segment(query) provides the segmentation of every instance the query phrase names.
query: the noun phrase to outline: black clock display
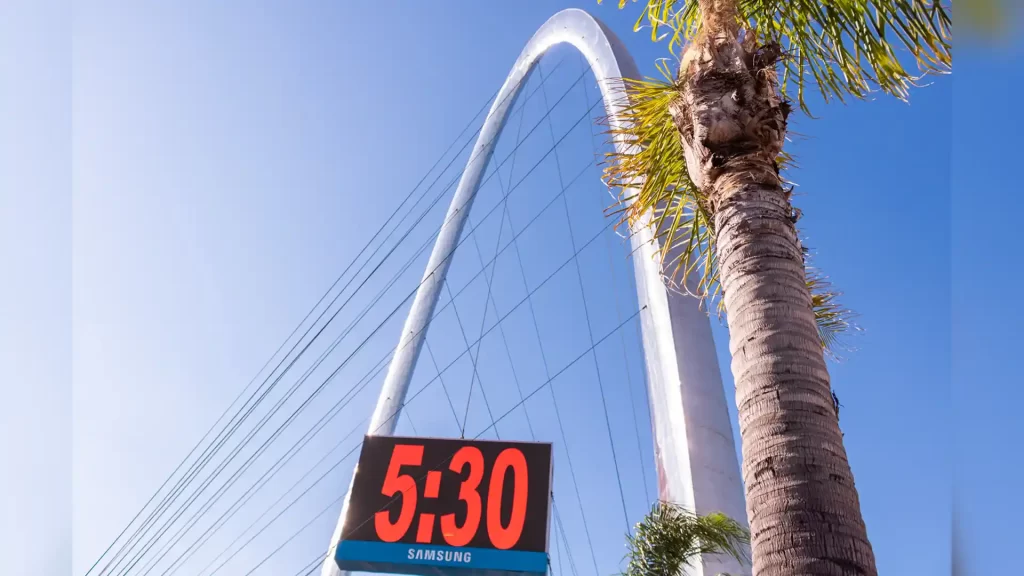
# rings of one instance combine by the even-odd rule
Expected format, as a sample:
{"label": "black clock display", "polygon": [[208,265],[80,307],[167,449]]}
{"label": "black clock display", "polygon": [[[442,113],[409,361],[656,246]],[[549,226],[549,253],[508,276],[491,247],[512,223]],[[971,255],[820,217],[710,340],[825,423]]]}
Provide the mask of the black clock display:
{"label": "black clock display", "polygon": [[551,444],[542,443],[366,436],[354,480],[344,531],[344,540],[546,552],[551,483]]}

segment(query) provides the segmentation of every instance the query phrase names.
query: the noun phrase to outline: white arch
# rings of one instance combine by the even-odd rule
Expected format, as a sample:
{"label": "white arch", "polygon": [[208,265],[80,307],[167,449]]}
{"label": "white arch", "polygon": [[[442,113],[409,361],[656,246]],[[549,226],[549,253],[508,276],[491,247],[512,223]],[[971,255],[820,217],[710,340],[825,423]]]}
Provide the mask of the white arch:
{"label": "white arch", "polygon": [[[642,225],[631,234],[639,304],[648,308],[640,315],[650,394],[660,499],[681,504],[700,513],[719,511],[744,522],[746,512],[728,411],[708,317],[698,307],[696,299],[667,290],[661,278],[661,260],[650,228]],[[586,58],[599,84],[610,126],[622,126],[617,110],[624,91],[622,78],[639,78],[636,65],[622,43],[604,24],[582,9],[566,9],[549,18],[526,44],[490,109],[449,208],[403,330],[369,427],[370,433],[393,435],[425,336],[458,241],[500,134],[527,75],[549,48],[563,43],[572,45]],[[695,576],[713,576],[723,571],[735,575],[749,573],[732,560],[706,557],[689,572]],[[348,505],[347,495],[320,575],[337,576],[341,573],[334,561],[334,550],[340,538]],[[629,151],[626,143],[617,140],[613,143],[619,152]]]}

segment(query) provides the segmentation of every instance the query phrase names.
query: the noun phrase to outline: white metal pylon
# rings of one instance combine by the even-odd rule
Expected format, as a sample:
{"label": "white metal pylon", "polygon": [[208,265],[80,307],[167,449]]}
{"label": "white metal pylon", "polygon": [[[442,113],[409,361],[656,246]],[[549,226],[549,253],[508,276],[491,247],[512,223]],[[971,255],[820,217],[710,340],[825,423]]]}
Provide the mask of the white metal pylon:
{"label": "white metal pylon", "polygon": [[[641,315],[642,335],[651,406],[660,499],[681,505],[700,514],[719,511],[745,524],[746,510],[724,391],[708,318],[694,298],[668,289],[662,280],[658,245],[649,226],[641,221],[631,235],[639,306],[647,308]],[[623,125],[618,113],[624,93],[622,78],[639,78],[634,61],[618,38],[602,23],[584,10],[568,9],[553,15],[532,37],[519,56],[488,113],[452,201],[406,321],[369,426],[369,434],[393,434],[448,268],[497,140],[527,75],[549,48],[562,43],[575,47],[586,59],[598,82],[611,128]],[[729,557],[706,556],[688,572],[694,576],[713,576],[722,572],[738,575],[750,572]],[[320,576],[340,576],[333,553],[342,534],[348,503],[347,494]],[[629,152],[629,145],[618,138],[613,142],[618,152]]]}

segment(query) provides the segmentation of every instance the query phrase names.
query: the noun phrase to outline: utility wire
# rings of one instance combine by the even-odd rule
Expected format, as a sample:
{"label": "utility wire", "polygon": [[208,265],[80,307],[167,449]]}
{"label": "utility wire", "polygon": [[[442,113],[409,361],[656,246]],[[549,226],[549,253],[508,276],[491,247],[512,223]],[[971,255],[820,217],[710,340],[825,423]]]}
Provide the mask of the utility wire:
{"label": "utility wire", "polygon": [[[373,243],[379,235],[387,226],[390,222],[398,213],[401,209],[408,201],[423,182],[440,162],[444,157],[458,141],[465,132],[472,124],[475,119],[483,110],[487,104],[497,93],[496,93],[487,100],[481,108],[467,124],[456,138],[448,147],[445,151],[438,159],[430,169],[424,175],[418,183],[413,188],[410,192],[396,208],[381,227],[378,230],[374,235],[353,259],[338,277],[331,286],[324,294],[314,306],[300,322],[292,332],[279,347],[257,374],[228,407],[225,411],[211,427],[203,437],[175,469],[167,479],[163,483],[154,494],[150,498],[144,506],[139,511],[136,515],[108,547],[100,557],[86,573],[87,576],[109,551],[112,547],[117,541],[137,519],[145,509],[155,498],[159,493],[181,468],[195,452],[199,447],[216,427],[217,425],[237,402],[243,397],[245,393],[252,385],[256,380],[261,372],[262,373],[271,362],[280,352],[291,338],[297,333],[299,329],[333,290],[341,280],[348,272],[351,268],[361,257],[365,252],[368,247],[373,244]],[[278,364],[276,368],[269,374],[273,374],[280,366],[284,359],[293,352],[298,344],[309,332],[309,331],[323,315],[323,311],[321,315],[306,332],[296,343],[285,357]],[[129,542],[134,540],[136,534],[138,534],[140,530],[144,529],[144,526],[149,523],[150,518],[152,518],[153,514],[159,512],[155,510],[147,520],[142,527],[139,528],[136,532],[129,540]],[[242,407],[244,408],[252,398],[251,396],[250,399],[245,402]],[[325,313],[337,298],[337,295],[334,301],[325,309]],[[447,170],[447,166],[441,173],[442,174]],[[458,154],[455,155],[452,160],[458,157]],[[339,295],[344,292],[344,287]],[[431,187],[429,187],[423,191],[425,192]],[[232,417],[231,421],[233,421],[235,417]],[[401,220],[398,225],[399,227],[401,224]],[[103,571],[106,572],[106,566]],[[165,496],[165,500],[168,498]],[[450,167],[451,162],[449,162]],[[264,380],[264,385],[266,382]],[[218,438],[220,435],[218,433]],[[181,481],[179,479],[179,484]],[[213,441],[216,442],[216,439]],[[465,146],[464,144],[463,150]],[[259,389],[258,387],[257,393]],[[188,475],[186,472],[186,476]],[[172,489],[172,493],[174,492]]]}
{"label": "utility wire", "polygon": [[[643,309],[637,311],[627,319],[624,322],[621,317],[621,309],[619,305],[618,297],[616,301],[617,311],[619,313],[620,323],[613,331],[596,342],[593,341],[593,336],[591,332],[591,338],[592,344],[591,348],[585,351],[568,365],[557,373],[555,377],[566,369],[580,360],[584,356],[595,351],[596,347],[602,343],[605,339],[615,332],[619,332],[620,336],[622,336],[621,328],[624,324],[637,316]],[[558,513],[557,506],[553,503],[553,507],[556,518],[556,525],[559,529],[559,534],[561,535],[561,539],[566,543],[567,548],[567,552],[569,552],[569,558],[572,571],[575,576],[576,573],[575,564],[572,560],[571,553],[568,548],[568,540],[565,533],[565,529],[560,520]],[[299,576],[303,574],[311,574],[313,570],[315,570],[316,566],[323,562],[324,556],[323,554],[318,554],[315,558],[295,575]],[[495,314],[499,314],[494,302],[490,294],[491,283],[493,280],[494,274],[494,270],[493,266],[497,265],[492,263],[492,270],[489,280],[485,272],[484,277],[488,282],[488,294],[485,300],[485,317],[486,315],[486,307],[490,301],[490,304],[496,308],[494,308]],[[527,417],[528,422],[529,424],[529,413],[525,406],[525,403],[528,398],[538,392],[540,388],[531,392],[525,399],[520,388],[520,395],[521,399],[520,404],[522,404]],[[478,257],[480,258],[483,270],[482,271],[486,270],[486,266],[483,262],[482,253],[480,250],[479,243],[474,234],[473,237],[474,244],[476,245]],[[438,376],[434,378],[440,381],[443,370],[439,370],[435,359],[432,358],[435,368],[438,372]],[[504,333],[501,320],[507,317],[507,314],[503,317],[496,323],[504,337]],[[500,420],[511,413],[520,405],[517,405],[501,416],[498,420]],[[578,256],[579,251],[576,251],[573,260],[576,264],[577,268],[579,267]],[[411,397],[404,405],[408,405],[422,390],[422,389]],[[491,417],[492,422],[490,428],[496,428],[497,421],[493,419],[493,414]],[[503,226],[504,216],[504,205],[503,208],[502,218],[498,226]],[[471,353],[472,346],[467,346],[467,350],[462,354]],[[485,334],[481,334],[481,339],[477,341],[478,345],[477,350],[479,354],[479,343]],[[450,299],[453,303],[456,296],[450,294]],[[550,384],[551,378],[540,387]],[[458,417],[454,414],[457,425],[458,425]],[[500,231],[499,236],[498,244],[500,247]],[[623,341],[623,350],[625,354],[624,339]],[[609,259],[611,258],[610,247],[609,249]],[[519,383],[517,378],[516,384],[518,388]],[[532,426],[531,424],[531,435],[533,435]],[[480,433],[482,434],[488,429],[486,429]],[[559,169],[559,176],[561,176],[561,172]],[[429,381],[425,387],[430,385]],[[619,295],[616,291],[616,297]],[[495,261],[497,257],[497,253],[495,257]],[[463,426],[466,424],[463,421]],[[506,343],[506,350],[507,348],[507,341]],[[628,358],[627,360],[627,367],[628,365]],[[289,541],[295,537],[293,536]],[[557,546],[557,539],[556,541],[556,548]],[[447,370],[448,366],[444,369]],[[596,560],[595,562],[595,568],[596,566]],[[262,565],[262,561],[260,565]],[[511,356],[510,361],[511,363]],[[635,407],[634,412],[635,414]],[[620,485],[621,487],[621,480]],[[550,561],[549,566],[550,568]]]}
{"label": "utility wire", "polygon": [[[492,273],[491,275],[490,273],[490,280],[486,281],[488,282],[488,292],[487,296],[484,301],[484,305],[486,306],[488,301],[492,302],[493,304],[493,300],[491,296],[490,298],[490,281],[492,281],[494,277],[494,266],[493,264]],[[510,413],[507,413],[505,414],[497,420],[494,419],[493,414],[492,417],[492,425],[488,426],[489,427],[485,429],[493,428],[493,427],[497,429],[496,426],[497,426],[497,422],[509,414]],[[454,302],[455,298],[455,295],[451,293],[451,288],[449,285],[449,289],[450,293],[453,303],[453,308],[455,308]],[[594,346],[598,345],[600,342],[601,341],[597,342],[594,342],[592,346],[588,352],[593,352]],[[477,249],[479,255],[479,245],[476,240],[475,235],[473,238],[474,243],[476,243]],[[478,344],[476,348],[477,354],[476,352],[477,356],[479,355],[479,351],[480,347]],[[579,272],[579,263],[578,259],[574,261],[577,262],[578,274]],[[582,356],[580,358],[573,360],[570,364],[577,362]],[[473,354],[472,353],[471,349],[467,349],[467,353]],[[578,252],[573,255],[574,258],[578,256],[579,252]],[[464,339],[466,339],[465,329],[463,332]],[[320,516],[324,516],[323,515],[327,510],[325,510],[325,512],[322,512],[321,515],[318,515],[317,518]],[[555,147],[553,147],[553,150],[557,147],[558,143],[557,141],[555,144]],[[537,392],[539,391],[535,389],[535,393],[532,393],[528,396],[531,396]],[[487,278],[485,272],[484,275],[484,279],[486,280]],[[549,124],[549,128],[551,126],[550,122],[550,118],[548,120]],[[555,151],[556,159],[557,162],[557,151]],[[561,173],[559,169],[559,177],[561,177]],[[591,337],[593,343],[593,334],[591,334]],[[554,134],[552,131],[552,138],[554,138]],[[502,235],[499,235],[499,246],[500,244],[500,236]],[[497,313],[497,306],[495,309],[496,315]],[[438,371],[438,378],[440,375],[440,371]],[[481,383],[481,394],[482,392],[482,381]],[[484,321],[485,319],[486,313],[484,313]],[[256,567],[257,568],[262,565],[262,563]],[[474,374],[476,370],[474,365]],[[505,206],[506,205],[503,205],[503,211]],[[523,399],[522,402],[525,402],[525,399]],[[501,181],[501,179],[499,176],[499,181]],[[636,315],[635,313],[633,316],[634,318]],[[501,322],[499,322],[499,327],[501,324]],[[520,392],[520,396],[522,396],[521,393],[521,389]],[[517,406],[513,408],[513,409],[519,406],[517,404]],[[569,185],[570,187],[571,185],[571,181]],[[559,375],[561,372],[563,371],[559,371]],[[489,406],[488,408],[488,414],[489,412]],[[528,418],[528,412],[527,414],[527,420]],[[617,471],[617,465],[616,467],[616,473]],[[506,196],[506,201],[507,199],[507,194]],[[482,325],[481,327],[481,332],[482,330]],[[482,338],[482,333],[481,335],[481,340]],[[563,199],[564,202],[564,197],[562,197]],[[465,422],[462,424],[465,425]],[[588,110],[588,114],[589,116],[589,112]],[[564,189],[562,192],[564,193]],[[567,205],[566,203],[566,207],[567,209]],[[609,252],[609,256],[610,258],[610,254]],[[496,253],[496,257],[497,259],[497,255]],[[329,505],[329,507],[328,509],[331,507]],[[593,108],[592,106],[591,111]],[[283,543],[282,548],[284,545]],[[540,287],[541,286],[537,287],[540,288]],[[461,325],[460,328],[462,328]],[[291,454],[294,455],[294,454],[295,453]],[[323,461],[323,460],[324,459],[320,460]],[[290,538],[289,542],[291,540]],[[503,213],[504,215],[504,210]],[[497,251],[497,246],[496,249]],[[481,259],[482,261],[482,256]],[[581,280],[582,282],[582,277]],[[617,327],[616,330],[617,332]],[[603,337],[602,340],[603,342]],[[269,360],[268,363],[269,365]],[[436,366],[436,361],[435,364]],[[517,384],[518,386],[518,381]],[[607,418],[607,413],[606,416]],[[624,504],[625,506],[625,501]],[[334,504],[333,502],[332,505]],[[312,522],[311,520],[310,523]]]}
{"label": "utility wire", "polygon": [[[499,219],[499,230],[495,245],[495,256],[492,260],[490,280],[485,273],[484,277],[487,282],[487,293],[484,300],[484,310],[480,330],[483,334],[489,304],[493,309],[496,317],[501,316],[492,297],[492,288],[497,265],[497,258],[501,244],[501,235],[507,215],[507,197],[502,203],[502,213]],[[532,441],[537,440],[518,376],[504,329],[503,323],[498,323],[499,335],[509,363],[511,372],[523,409]],[[473,237],[477,255],[482,269],[486,268],[480,246],[474,233]],[[559,195],[564,195],[584,171],[582,171],[574,179],[560,189]],[[513,155],[513,164],[509,176],[509,186],[511,186],[515,159]],[[560,515],[556,507],[553,512],[557,522],[561,522]],[[525,113],[521,118],[519,133],[521,134],[522,122],[525,118]],[[493,415],[488,411],[493,426],[494,422]],[[515,232],[510,221],[510,230],[515,236]],[[571,555],[568,551],[568,542],[566,542],[567,552]],[[518,133],[517,141],[521,140]],[[504,195],[504,186],[501,191]],[[501,181],[499,177],[499,186]]]}
{"label": "utility wire", "polygon": [[[552,376],[543,384],[524,398],[521,402],[517,404],[499,418],[492,421],[492,424],[480,432],[475,438],[479,438],[484,433],[495,427],[496,423],[506,417],[513,411],[520,406],[524,404],[526,400],[564,372],[580,359],[586,355],[586,351],[575,359]],[[500,324],[520,306],[528,300],[533,293],[540,289],[563,269],[570,264],[577,255],[574,255],[566,260],[537,286],[532,292],[522,299],[498,320],[497,324]],[[433,383],[439,379],[440,374],[425,384],[418,390],[408,398],[396,412],[392,414],[374,430],[368,433],[373,434],[398,414]],[[325,478],[327,474],[339,465],[344,459],[353,454],[358,446],[348,452],[338,463],[325,473],[312,484],[298,497],[275,516],[275,520],[294,505],[301,497],[307,493],[317,484]],[[473,342],[458,356],[449,363],[441,372],[442,373],[447,371],[465,355],[471,353],[472,347],[477,344],[492,331],[496,328],[491,326],[478,340]],[[584,249],[596,240],[608,227],[605,227],[580,248],[580,251]],[[615,330],[617,330],[627,322],[636,316],[635,314],[618,326]],[[595,346],[604,341],[607,336],[604,336]],[[220,570],[223,564],[214,570]],[[429,328],[429,321],[428,324],[424,329]],[[431,321],[438,316],[436,315],[431,320]],[[264,527],[264,531],[269,524]],[[239,552],[236,550],[235,555]]]}
{"label": "utility wire", "polygon": [[[411,266],[419,255],[430,243],[433,238],[428,238],[421,246],[392,277],[382,290],[378,292],[374,299],[364,307],[357,319],[338,336],[328,349],[324,351],[314,364],[314,365],[307,369],[299,381],[293,386],[293,390],[298,386],[305,382],[312,373],[337,346],[345,335],[349,332],[354,323],[363,317],[383,296]],[[161,558],[177,542],[181,540],[178,538],[167,545],[162,552]],[[150,565],[144,573],[145,575],[160,560],[158,559]],[[335,410],[338,410],[341,401],[335,405]]]}
{"label": "utility wire", "polygon": [[[626,344],[626,337],[624,332],[619,332],[626,377],[627,395],[629,399],[637,448],[637,452],[640,463],[639,467],[643,484],[645,499],[645,503],[651,504],[647,475],[643,463],[643,452],[639,429],[639,418],[633,393],[634,387],[632,379],[632,371]],[[605,237],[606,248],[617,317],[622,320],[622,304],[619,287],[615,280],[615,269],[612,254],[611,235]],[[594,122],[589,123],[592,149],[594,156],[594,165],[597,169],[600,156],[600,152],[594,131]],[[587,82],[583,82],[584,101],[589,102],[590,97]],[[588,68],[585,60],[580,53],[581,66],[584,71]]]}
{"label": "utility wire", "polygon": [[[499,422],[520,407],[523,403],[546,387],[550,387],[553,381],[572,367],[579,361],[594,351],[594,349],[632,320],[636,318],[646,307],[638,310],[603,336],[596,340],[594,344],[571,360],[561,369],[530,392],[522,402],[516,404],[503,414],[490,425],[481,430],[473,439],[478,439],[485,433],[492,429]],[[454,454],[423,475],[416,482],[423,480],[429,472],[439,470],[453,458]],[[347,533],[350,534],[373,519],[374,514],[370,514],[367,518],[357,525],[351,528]],[[389,502],[377,510],[377,512],[383,511],[401,495],[396,493]],[[425,389],[426,384],[417,394]]]}
{"label": "utility wire", "polygon": [[[409,398],[400,408],[401,409],[407,406],[435,381],[439,381],[444,373],[454,366],[460,359],[471,351],[473,346],[477,344],[497,326],[500,326],[502,322],[532,296],[533,293],[540,289],[560,271],[566,266],[572,262],[572,256],[564,261],[561,265],[546,278],[529,294],[518,303],[507,313],[500,318],[497,323],[480,336],[480,338],[469,345],[464,352],[463,352],[442,369],[439,372],[437,376],[429,381]],[[545,210],[551,206],[558,197],[557,195],[547,206],[524,227],[524,230],[518,234],[521,234],[534,223]],[[601,233],[607,229],[607,227],[600,232],[588,241],[580,250],[584,249],[599,237]],[[430,324],[438,317],[443,310],[442,310],[435,314],[424,328],[424,330],[428,329]],[[390,415],[381,426],[382,426],[400,412]],[[485,265],[477,275],[483,274],[486,269]],[[460,292],[455,295],[456,299],[466,287],[464,287]],[[350,453],[346,454],[346,457],[354,452],[354,448]],[[314,484],[323,479],[323,476],[314,483]],[[306,492],[313,487],[311,485],[306,491]],[[520,402],[520,404],[524,403],[525,399]],[[446,306],[451,304],[450,301]],[[215,571],[220,569],[219,566]]]}
{"label": "utility wire", "polygon": [[[592,346],[577,356],[551,377],[538,386],[529,394],[525,397],[528,399],[544,388],[550,386],[553,380],[562,374],[591,352],[613,334],[617,332],[640,313],[641,309],[633,314],[595,342]],[[497,422],[506,417],[526,402],[524,400],[511,408],[505,413],[477,434],[473,439],[479,439],[482,435],[496,426]],[[286,540],[285,544],[292,541],[314,521],[329,510],[344,497],[340,497],[326,509],[322,511],[312,520],[303,526]],[[261,566],[283,548],[284,543],[259,562],[254,568],[250,570],[247,574],[251,574],[255,569]],[[348,530],[343,537],[354,532],[374,518],[374,514],[369,514],[366,519]],[[417,482],[423,479],[431,471],[439,470],[450,461],[454,454],[447,458],[429,471],[421,475]],[[408,401],[403,404],[402,409],[407,405],[433,382],[432,380],[426,384]],[[396,501],[400,494],[396,494],[384,505],[377,512],[381,511],[387,508],[392,502]],[[470,352],[469,348],[459,356],[460,357]],[[355,448],[346,455],[346,457],[355,452]],[[394,417],[398,413],[397,411],[388,418]],[[298,498],[289,505],[289,509],[298,499]],[[303,495],[313,487],[310,486]],[[569,259],[566,264],[573,260]]]}
{"label": "utility wire", "polygon": [[[302,349],[304,353],[305,349],[308,349],[308,347],[319,334],[322,333],[323,329],[325,328],[327,324],[325,324],[324,328],[321,328],[321,331],[317,333],[317,336],[314,336],[314,339],[310,341],[311,342],[307,344],[306,348]],[[207,482],[198,490],[202,491],[207,486],[209,485],[209,482]],[[245,440],[243,440],[243,445],[252,437],[253,433],[250,433],[249,437]],[[373,273],[374,273],[380,268],[380,264],[378,264],[378,265],[371,274],[371,277]],[[407,234],[398,242],[402,242],[408,236],[408,232]],[[567,90],[565,95],[564,93],[562,97],[558,100],[561,101],[561,99],[565,97],[566,94],[568,94],[568,92]],[[386,257],[385,255],[385,259],[394,251],[394,247],[391,252],[390,251]],[[367,279],[365,279],[364,280],[363,284],[360,285],[360,287],[360,289],[362,285],[365,285],[366,280],[368,280],[369,278],[368,276]],[[265,417],[263,422],[259,426],[261,427],[266,421],[266,417]],[[421,219],[422,221],[422,217],[425,216],[425,212],[421,217],[417,222],[418,223]],[[538,127],[540,123],[539,121],[538,123],[535,127],[534,125],[534,129],[536,129],[537,125]],[[166,530],[163,530],[159,533],[162,535]],[[294,359],[292,363],[292,364],[289,365],[289,369],[294,363]],[[219,470],[214,473],[215,476],[218,472],[219,474]],[[551,110],[549,108],[548,113],[549,115]],[[134,566],[135,562],[134,562],[130,565],[133,566]],[[270,415],[271,415],[277,411],[273,411]],[[229,456],[229,459],[233,457],[234,456]],[[399,244],[396,244],[396,249],[398,245]],[[338,312],[336,312],[335,315],[336,316]],[[335,316],[332,316],[332,320],[334,317]],[[211,475],[211,479],[212,477],[214,475]],[[259,399],[262,400],[262,397]],[[223,469],[223,467],[219,468],[222,469]],[[556,101],[556,105],[557,107],[557,103]],[[435,202],[436,204],[436,200],[435,198]],[[357,292],[358,290],[359,288],[357,288]],[[173,518],[171,521],[173,522]],[[266,394],[265,392],[264,397]],[[156,536],[159,537],[159,536],[160,535]],[[145,548],[148,549],[148,548],[149,547]],[[351,300],[351,295],[350,298]],[[329,320],[328,323],[330,322]],[[250,411],[251,413],[251,408]],[[248,415],[247,413],[246,416]],[[236,453],[237,455],[237,450]],[[187,503],[186,506],[188,505]],[[144,551],[143,554],[145,553]],[[137,557],[136,560],[138,559]],[[116,564],[115,567],[116,569]]]}
{"label": "utility wire", "polygon": [[185,457],[177,466],[118,535],[84,574],[88,576],[104,557],[163,489],[205,441],[234,405],[240,400],[256,381],[259,376],[270,364],[313,313],[318,308],[365,251],[408,201],[431,173],[454,146],[498,92],[490,96],[447,148],[385,221],[385,222],[350,262],[328,289],[261,368]]}
{"label": "utility wire", "polygon": [[[553,389],[549,389],[562,443],[564,447],[569,471],[574,488],[588,546],[595,571],[598,572],[596,557],[586,517],[571,455],[569,451],[567,439],[557,400]],[[535,309],[531,298],[527,300],[528,308],[537,340],[542,363],[546,376],[551,377],[550,366],[545,353]],[[525,267],[521,251],[518,245],[517,238],[513,237],[511,244],[514,249],[524,288],[529,292],[529,284],[525,271]],[[514,230],[511,214],[506,214],[510,227]],[[552,201],[558,199],[557,195]]]}
{"label": "utility wire", "polygon": [[457,428],[459,425],[459,419],[451,397],[445,384],[443,378],[440,378],[441,371],[436,359],[429,344],[429,340],[424,339],[424,347],[428,354],[430,361],[439,377],[441,386],[456,423]]}
{"label": "utility wire", "polygon": [[[104,551],[89,569],[86,573],[86,576],[94,570],[99,563],[109,552],[117,542],[127,531],[131,526],[139,517],[142,513],[153,501],[160,492],[195,452],[203,443],[217,425],[237,402],[244,396],[246,392],[258,378],[259,374],[263,372],[273,359],[284,347],[287,343],[326,298],[351,268],[359,259],[369,246],[373,244],[377,237],[387,226],[411,197],[427,177],[437,166],[444,157],[454,146],[469,127],[473,124],[475,119],[483,112],[487,105],[497,94],[496,91],[492,96],[488,98],[474,116],[466,125],[455,139],[442,154],[434,164],[424,175],[421,179],[384,223],[350,263],[342,273],[314,306],[306,316],[279,347],[263,367],[257,374],[228,407],[225,411],[204,435],[196,445],[182,461],[178,465],[175,469],[161,485],[157,490],[136,514],[132,519]],[[146,521],[136,531],[114,556],[120,556],[126,545],[133,541],[140,532],[144,531],[146,526],[151,522],[155,515],[159,514],[165,506],[158,505],[157,509],[151,512]],[[467,143],[463,147],[449,162],[445,169],[438,174],[438,178],[450,167],[452,163],[459,155],[471,139],[467,139]],[[302,339],[309,332],[308,328],[306,332],[285,356],[285,359],[291,353]],[[164,500],[160,503],[162,504],[170,498],[174,497],[170,495],[165,495]],[[424,190],[424,193],[431,188],[437,180],[436,177],[433,183]],[[179,481],[176,487],[188,476],[188,473]],[[110,563],[109,561],[101,572],[105,572]],[[526,101],[528,101],[533,95],[531,92]],[[272,373],[281,366],[281,361]],[[561,61],[555,66],[559,66],[563,63]],[[243,408],[249,402],[243,403]],[[397,226],[392,232],[397,231]],[[339,295],[344,292],[344,287]],[[176,491],[172,488],[172,494]],[[400,220],[398,226],[402,225]],[[526,102],[522,103],[524,107]],[[313,325],[317,324],[315,320]],[[322,319],[323,313],[320,314]],[[330,304],[326,310],[330,308]],[[253,395],[257,394],[254,391]],[[475,132],[479,132],[479,129]],[[336,295],[335,302],[337,297]]]}
{"label": "utility wire", "polygon": [[[537,162],[539,163],[532,168],[531,167],[531,172],[533,171],[540,162]],[[321,389],[322,389],[323,385],[321,385],[321,388],[319,388],[318,388],[317,392],[314,392],[314,395]],[[378,326],[374,331],[374,334],[378,329],[379,331],[380,326]],[[522,183],[522,179],[516,186],[517,187]],[[556,146],[559,144],[557,143],[561,141],[560,139],[559,141],[555,143],[555,147]],[[303,408],[308,402],[308,400],[307,399],[307,403],[303,403]],[[289,422],[290,424],[291,419],[289,419],[289,421],[285,424],[286,426]],[[577,122],[577,123],[582,120],[582,116],[579,121],[578,119]],[[549,150],[548,153],[549,155],[551,152],[551,150]],[[177,518],[172,518],[172,522],[173,521]],[[163,534],[162,533],[157,536],[158,537]],[[550,114],[550,110],[549,109],[548,114]],[[511,190],[508,192],[510,193],[513,191]],[[186,503],[186,505],[187,507],[189,503]],[[547,155],[548,154],[545,154],[545,158]],[[266,444],[266,442],[264,445],[265,448]],[[337,373],[337,370],[334,372]],[[301,409],[302,407],[300,407],[300,411]],[[361,343],[360,348],[362,345]],[[589,115],[589,110],[588,113]],[[553,146],[552,149],[554,148]],[[524,179],[526,178],[525,176]],[[460,244],[461,246],[461,241]],[[393,311],[392,314],[394,313]],[[564,95],[563,96],[564,98]],[[557,103],[556,104],[557,106]],[[539,126],[539,123],[538,124]],[[542,159],[543,161],[543,158]],[[493,209],[492,210],[493,212]],[[389,316],[390,318],[390,315]],[[364,342],[365,344],[365,341]],[[347,360],[346,361],[347,363]],[[333,375],[332,376],[333,378]]]}
{"label": "utility wire", "polygon": [[[598,384],[611,451],[613,463],[615,470],[627,532],[631,533],[621,476],[617,461],[617,457],[604,388],[601,375],[600,364],[595,350],[593,356],[596,378]],[[594,344],[594,334],[589,309],[587,304],[586,291],[579,262],[576,258],[575,265],[590,342]],[[572,218],[568,203],[564,195],[562,195],[571,246],[575,253],[575,240],[572,225]],[[557,148],[554,155],[559,182],[563,180]],[[552,139],[555,139],[553,124],[549,116],[547,120]],[[542,83],[541,92],[546,105],[547,101],[546,90]],[[543,69],[539,67],[540,77],[544,79]]]}

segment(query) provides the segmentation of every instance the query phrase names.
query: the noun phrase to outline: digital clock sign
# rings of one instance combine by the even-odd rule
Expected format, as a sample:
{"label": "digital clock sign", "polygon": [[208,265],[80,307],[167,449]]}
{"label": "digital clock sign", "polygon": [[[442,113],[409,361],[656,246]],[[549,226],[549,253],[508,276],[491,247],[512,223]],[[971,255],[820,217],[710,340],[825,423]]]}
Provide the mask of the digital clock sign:
{"label": "digital clock sign", "polygon": [[552,465],[552,451],[550,443],[366,436],[353,482],[341,541],[336,549],[335,560],[342,570],[430,575],[497,576],[513,574],[542,574],[546,572]]}

